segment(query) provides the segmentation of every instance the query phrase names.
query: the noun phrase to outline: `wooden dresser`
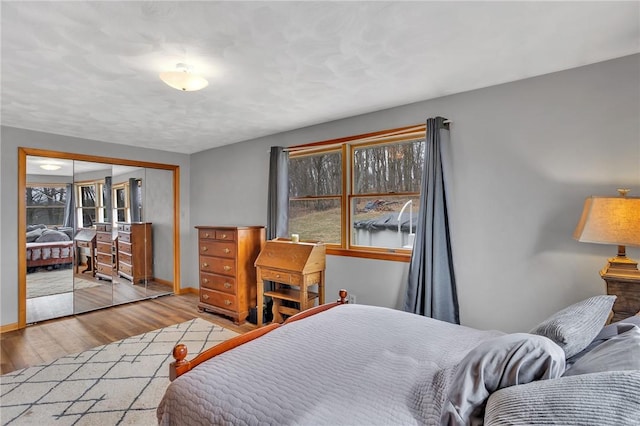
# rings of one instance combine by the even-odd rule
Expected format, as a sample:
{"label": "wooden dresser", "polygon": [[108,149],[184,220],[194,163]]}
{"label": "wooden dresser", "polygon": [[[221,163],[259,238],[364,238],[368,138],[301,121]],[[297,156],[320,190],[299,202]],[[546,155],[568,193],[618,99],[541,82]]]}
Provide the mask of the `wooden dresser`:
{"label": "wooden dresser", "polygon": [[153,278],[153,243],[152,224],[147,222],[142,222],[130,223],[118,222],[118,239],[117,243],[118,251],[118,275],[122,277],[126,278],[134,283],[145,282]]}
{"label": "wooden dresser", "polygon": [[116,245],[117,237],[114,238],[112,223],[96,223],[96,247],[95,251],[96,255],[95,270],[95,276],[102,279],[112,280],[114,271],[117,267],[116,256],[117,258]]}
{"label": "wooden dresser", "polygon": [[265,228],[261,226],[231,227],[195,226],[198,232],[199,272],[200,300],[198,307],[201,311],[205,310],[233,318],[236,324],[240,324],[246,320],[250,309],[256,306],[256,273],[254,265],[255,260],[265,240]]}
{"label": "wooden dresser", "polygon": [[[267,242],[255,262],[257,270],[257,312],[261,313],[263,309],[263,296],[270,296],[273,301],[273,322],[283,322],[283,315],[291,316],[314,306],[317,300],[319,305],[325,302],[324,292],[325,280],[326,248],[324,244],[319,242],[293,242],[287,239],[279,238]],[[264,281],[272,281],[275,289],[264,292]],[[285,306],[284,301],[296,303],[297,307]],[[262,326],[262,315],[258,314],[257,326]],[[317,291],[310,291],[311,286],[317,286]]]}

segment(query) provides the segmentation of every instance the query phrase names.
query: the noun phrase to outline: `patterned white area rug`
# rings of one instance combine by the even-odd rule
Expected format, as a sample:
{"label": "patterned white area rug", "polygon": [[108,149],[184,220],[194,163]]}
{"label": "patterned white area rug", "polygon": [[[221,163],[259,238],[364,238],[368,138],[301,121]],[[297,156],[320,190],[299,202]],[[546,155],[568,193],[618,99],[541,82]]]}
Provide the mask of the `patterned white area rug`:
{"label": "patterned white area rug", "polygon": [[27,299],[58,294],[70,292],[76,289],[82,289],[95,287],[101,285],[99,281],[85,280],[77,276],[75,277],[71,268],[48,271],[40,271],[27,274]]}
{"label": "patterned white area rug", "polygon": [[203,350],[239,334],[198,318],[196,319],[139,335],[73,355],[63,357],[49,364],[31,367],[0,376],[0,418],[3,425],[157,425],[155,411],[169,383],[169,364],[173,361],[172,350],[177,343],[185,343],[189,351],[188,360]]}

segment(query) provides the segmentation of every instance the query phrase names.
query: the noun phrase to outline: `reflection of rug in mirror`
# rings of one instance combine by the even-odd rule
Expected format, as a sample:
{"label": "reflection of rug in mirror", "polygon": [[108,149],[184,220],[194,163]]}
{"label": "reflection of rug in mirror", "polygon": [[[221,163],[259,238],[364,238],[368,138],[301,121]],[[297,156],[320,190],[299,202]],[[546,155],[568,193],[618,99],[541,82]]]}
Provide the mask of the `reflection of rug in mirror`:
{"label": "reflection of rug in mirror", "polygon": [[81,289],[99,286],[99,282],[92,281],[83,279],[77,276],[74,277],[72,269],[59,269],[48,271],[40,271],[27,274],[26,286],[27,288],[27,299],[32,298],[45,296],[70,292],[74,289]]}

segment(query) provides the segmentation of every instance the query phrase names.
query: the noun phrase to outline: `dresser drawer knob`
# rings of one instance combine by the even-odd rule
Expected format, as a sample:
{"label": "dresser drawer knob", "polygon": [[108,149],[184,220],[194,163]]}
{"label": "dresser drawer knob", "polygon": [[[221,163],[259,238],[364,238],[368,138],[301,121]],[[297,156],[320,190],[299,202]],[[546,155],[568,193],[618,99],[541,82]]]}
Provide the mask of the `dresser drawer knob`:
{"label": "dresser drawer knob", "polygon": [[222,239],[226,239],[227,238],[227,234],[222,234]]}
{"label": "dresser drawer knob", "polygon": [[230,253],[230,249],[228,248],[226,248],[223,250],[225,254],[226,254]]}
{"label": "dresser drawer knob", "polygon": [[224,304],[228,306],[232,304],[232,302],[230,300],[226,299],[225,298]]}
{"label": "dresser drawer knob", "polygon": [[204,295],[203,293],[202,298],[205,300],[209,299],[209,295],[205,294]]}
{"label": "dresser drawer knob", "polygon": [[210,236],[210,234],[208,233],[206,233],[204,234],[205,238],[211,237]]}
{"label": "dresser drawer knob", "polygon": [[209,249],[205,246],[204,246],[200,249],[205,252]]}
{"label": "dresser drawer knob", "polygon": [[202,282],[206,284],[210,281],[206,278],[203,278]]}
{"label": "dresser drawer knob", "polygon": [[226,271],[232,270],[231,269],[231,267],[227,265],[226,265],[222,268]]}
{"label": "dresser drawer knob", "polygon": [[229,282],[225,282],[224,285],[224,287],[228,289],[231,288],[231,284]]}
{"label": "dresser drawer knob", "polygon": [[280,274],[276,274],[276,278],[280,278]]}
{"label": "dresser drawer knob", "polygon": [[202,264],[203,269],[204,268],[205,268],[209,266],[209,264],[205,262]]}

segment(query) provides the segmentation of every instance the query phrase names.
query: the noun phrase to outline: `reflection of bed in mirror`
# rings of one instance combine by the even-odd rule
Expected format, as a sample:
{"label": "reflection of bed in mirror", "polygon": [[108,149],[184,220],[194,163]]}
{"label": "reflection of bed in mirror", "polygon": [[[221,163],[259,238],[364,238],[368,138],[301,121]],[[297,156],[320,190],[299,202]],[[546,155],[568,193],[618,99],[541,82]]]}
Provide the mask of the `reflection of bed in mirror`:
{"label": "reflection of bed in mirror", "polygon": [[26,261],[27,271],[31,272],[40,267],[62,267],[73,263],[73,228],[57,228],[53,229],[44,224],[35,224],[27,226],[26,239],[27,243],[26,250]]}

